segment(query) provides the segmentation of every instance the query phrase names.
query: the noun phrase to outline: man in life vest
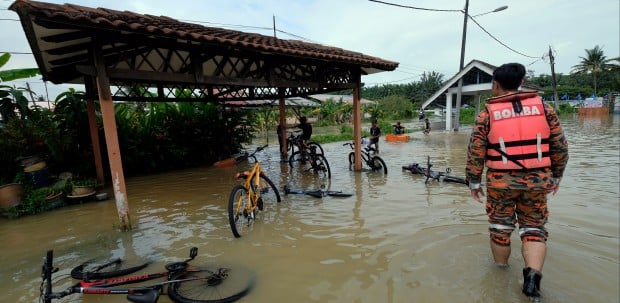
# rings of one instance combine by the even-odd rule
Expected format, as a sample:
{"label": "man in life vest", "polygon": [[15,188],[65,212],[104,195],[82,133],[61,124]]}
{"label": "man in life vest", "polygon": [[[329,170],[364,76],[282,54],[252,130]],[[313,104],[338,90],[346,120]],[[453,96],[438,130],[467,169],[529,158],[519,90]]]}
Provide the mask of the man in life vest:
{"label": "man in life vest", "polygon": [[531,299],[537,300],[541,299],[540,286],[543,265],[546,255],[546,244],[548,233],[545,227],[548,215],[547,202],[547,193],[556,194],[568,160],[568,145],[562,127],[553,107],[544,103],[535,92],[518,92],[526,71],[524,65],[517,63],[509,63],[496,68],[493,74],[492,92],[494,97],[487,100],[486,106],[476,118],[471,135],[467,154],[466,177],[473,199],[481,203],[485,195],[481,186],[483,168],[487,166],[486,181],[487,198],[485,207],[489,223],[490,245],[495,264],[506,268],[511,251],[510,237],[517,224],[522,245],[522,255],[525,265],[523,271],[524,281],[522,292]]}

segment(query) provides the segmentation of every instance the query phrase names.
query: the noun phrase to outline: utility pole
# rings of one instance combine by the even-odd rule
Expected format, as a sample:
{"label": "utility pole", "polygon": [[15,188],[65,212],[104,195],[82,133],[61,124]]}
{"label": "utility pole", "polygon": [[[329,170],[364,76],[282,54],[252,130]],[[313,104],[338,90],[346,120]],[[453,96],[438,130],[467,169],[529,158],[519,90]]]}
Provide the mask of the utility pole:
{"label": "utility pole", "polygon": [[559,110],[559,100],[557,90],[556,80],[555,76],[554,67],[554,58],[551,46],[549,46],[549,54],[551,70],[552,84],[554,96],[554,102],[556,111],[558,108]]}
{"label": "utility pole", "polygon": [[[459,74],[463,70],[464,66],[464,61],[466,41],[467,24],[468,16],[468,12],[469,0],[466,0],[464,11],[464,18],[462,38],[461,50],[459,70]],[[458,131],[460,122],[460,110],[462,99],[462,87],[463,85],[462,74],[458,82],[455,112],[454,127],[454,131]],[[450,115],[453,113],[446,113]]]}
{"label": "utility pole", "polygon": [[272,18],[273,22],[273,34],[274,38],[278,38],[276,36],[276,27],[275,20],[275,16],[274,14]]}

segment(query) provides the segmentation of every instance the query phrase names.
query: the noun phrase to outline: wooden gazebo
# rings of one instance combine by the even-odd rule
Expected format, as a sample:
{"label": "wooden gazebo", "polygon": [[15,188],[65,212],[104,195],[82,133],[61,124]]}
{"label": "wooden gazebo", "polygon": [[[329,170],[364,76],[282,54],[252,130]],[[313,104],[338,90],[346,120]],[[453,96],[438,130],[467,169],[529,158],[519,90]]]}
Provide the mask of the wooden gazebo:
{"label": "wooden gazebo", "polygon": [[[210,27],[179,21],[168,17],[66,4],[62,5],[26,0],[17,0],[9,8],[17,13],[43,78],[56,84],[69,83],[85,85],[98,177],[103,182],[103,175],[95,121],[94,101],[99,100],[115,198],[122,230],[131,229],[127,197],[114,115],[113,101],[124,100],[147,102],[168,101],[186,101],[191,99],[175,98],[173,92],[177,89],[192,91],[191,101],[220,102],[236,100],[280,99],[280,123],[284,126],[284,98],[302,96],[352,89],[354,97],[354,133],[357,138],[361,137],[360,91],[362,75],[397,69],[398,63],[338,48],[293,40],[286,40],[257,34]],[[357,170],[361,169],[359,145],[356,149]],[[151,94],[144,94],[145,87]]]}

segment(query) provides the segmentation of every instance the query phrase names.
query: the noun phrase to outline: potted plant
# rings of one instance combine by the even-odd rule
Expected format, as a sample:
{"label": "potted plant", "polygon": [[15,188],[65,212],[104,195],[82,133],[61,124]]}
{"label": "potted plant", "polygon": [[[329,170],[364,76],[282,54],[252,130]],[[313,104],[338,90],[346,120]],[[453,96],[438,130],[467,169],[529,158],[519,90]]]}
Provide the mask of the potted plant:
{"label": "potted plant", "polygon": [[23,185],[19,183],[8,183],[0,186],[0,208],[5,209],[15,206],[20,204],[23,194]]}
{"label": "potted plant", "polygon": [[43,206],[43,210],[49,210],[57,208],[65,205],[65,194],[68,190],[68,184],[67,180],[61,179],[54,184],[48,188],[47,195],[45,198],[45,205]]}
{"label": "potted plant", "polygon": [[4,179],[0,179],[0,209],[7,209],[16,206],[20,204],[24,193],[24,187],[22,184],[24,177],[24,173],[17,173],[15,177],[9,182],[3,182]]}
{"label": "potted plant", "polygon": [[97,181],[93,179],[76,179],[71,181],[71,195],[68,197],[82,197],[94,194],[96,192],[95,189],[97,185]]}

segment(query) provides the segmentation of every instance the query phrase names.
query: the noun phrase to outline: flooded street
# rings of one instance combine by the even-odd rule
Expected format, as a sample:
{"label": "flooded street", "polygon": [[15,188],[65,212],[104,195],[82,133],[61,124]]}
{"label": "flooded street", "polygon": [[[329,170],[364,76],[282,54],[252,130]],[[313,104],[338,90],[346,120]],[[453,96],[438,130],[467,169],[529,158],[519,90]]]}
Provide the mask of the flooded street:
{"label": "flooded street", "polygon": [[[289,171],[288,164],[280,162],[275,138],[270,139],[268,148],[257,156],[267,174],[281,190],[282,202],[278,205],[267,205],[249,234],[241,238],[233,238],[227,218],[228,195],[235,184],[234,173],[250,166],[221,168],[207,167],[126,179],[133,231],[119,233],[116,207],[113,200],[80,204],[17,220],[0,219],[1,258],[0,263],[0,302],[38,302],[42,259],[49,248],[54,250],[58,278],[80,263],[94,257],[121,257],[128,260],[151,259],[155,261],[145,272],[161,271],[164,264],[186,258],[190,247],[199,247],[196,263],[231,263],[250,268],[256,276],[256,286],[241,302],[528,302],[521,292],[523,263],[520,252],[521,244],[517,234],[513,233],[513,253],[507,271],[492,266],[484,207],[472,199],[465,185],[435,182],[425,185],[424,178],[401,170],[402,165],[425,161],[429,155],[435,169],[452,168],[452,175],[463,176],[470,128],[462,128],[458,134],[434,131],[427,137],[418,131],[407,144],[381,141],[381,156],[388,165],[388,175],[349,171],[347,156],[351,150],[341,142],[322,144],[333,175],[328,189],[352,193],[351,197],[315,197],[304,195],[284,195],[282,188],[289,178],[295,188],[317,189],[322,185],[310,177]],[[571,157],[558,194],[549,198],[549,242],[542,283],[543,302],[618,302],[620,277],[620,209],[620,115],[606,117],[566,118],[562,120],[568,139]],[[124,296],[73,295],[57,302],[125,302]],[[72,284],[70,279],[57,279],[53,289],[59,290]],[[158,302],[171,302],[165,295]],[[257,145],[265,142],[258,138]]]}

